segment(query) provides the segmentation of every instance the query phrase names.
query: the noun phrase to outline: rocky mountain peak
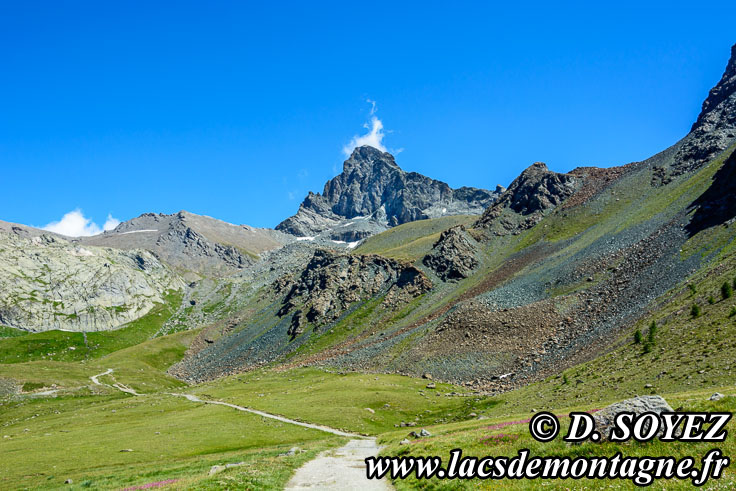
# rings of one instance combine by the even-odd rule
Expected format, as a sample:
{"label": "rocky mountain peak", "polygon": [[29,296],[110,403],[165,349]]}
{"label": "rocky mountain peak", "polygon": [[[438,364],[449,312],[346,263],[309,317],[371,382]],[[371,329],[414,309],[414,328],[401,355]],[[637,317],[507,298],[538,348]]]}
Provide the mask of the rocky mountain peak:
{"label": "rocky mountain peak", "polygon": [[682,142],[681,146],[674,158],[674,163],[671,175],[676,176],[697,169],[718,155],[736,141],[736,44],[731,49],[731,56],[721,79],[710,91],[702,106],[702,110],[690,132]]}
{"label": "rocky mountain peak", "polygon": [[415,172],[406,172],[399,167],[391,154],[369,146],[363,146],[355,149],[343,166],[343,172],[326,183],[322,194],[309,193],[300,206],[298,213],[279,224],[275,229],[301,237],[314,237],[327,234],[331,240],[355,241],[382,231],[389,227],[421,219],[460,214],[480,214],[495,200],[499,193],[481,189],[465,187],[454,190],[446,183],[432,179]]}
{"label": "rocky mountain peak", "polygon": [[348,159],[343,163],[343,173],[349,173],[357,170],[366,172],[367,171],[396,170],[401,170],[395,161],[394,156],[387,152],[383,152],[371,146],[365,145],[366,146],[356,147]]}
{"label": "rocky mountain peak", "polygon": [[[718,106],[732,96],[736,91],[736,43],[731,49],[731,55],[723,76],[716,86],[711,89],[707,98],[703,103],[701,112],[692,128],[693,131],[702,126],[712,124],[718,120],[722,114],[716,114],[714,118],[710,117],[714,111],[718,110]],[[730,115],[734,116],[732,110]]]}

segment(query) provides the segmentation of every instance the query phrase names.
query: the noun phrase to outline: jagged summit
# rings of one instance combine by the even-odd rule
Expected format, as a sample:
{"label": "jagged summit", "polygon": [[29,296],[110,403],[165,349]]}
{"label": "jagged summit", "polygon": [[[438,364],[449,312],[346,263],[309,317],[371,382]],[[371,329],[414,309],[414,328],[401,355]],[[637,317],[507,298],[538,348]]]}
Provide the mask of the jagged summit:
{"label": "jagged summit", "polygon": [[383,152],[377,148],[367,145],[356,147],[348,159],[343,162],[343,173],[348,173],[357,170],[366,169],[375,165],[379,168],[387,168],[397,170],[402,170],[396,163],[393,155],[387,152]]}
{"label": "jagged summit", "polygon": [[334,240],[356,241],[396,225],[421,219],[460,214],[481,214],[496,198],[499,192],[467,187],[453,189],[444,182],[432,179],[415,172],[406,172],[397,165],[392,155],[369,146],[363,146],[355,149],[351,155],[344,163],[342,173],[326,183],[322,194],[309,193],[301,205],[297,214],[281,222],[275,229],[301,237],[313,237],[324,233]]}
{"label": "jagged summit", "polygon": [[682,142],[682,145],[675,156],[675,162],[672,175],[675,176],[698,168],[711,159],[725,150],[736,141],[736,44],[731,49],[731,55],[723,75],[719,82],[712,88],[702,106],[701,112],[689,133]]}
{"label": "jagged summit", "polygon": [[[736,43],[731,49],[731,55],[724,73],[721,79],[716,86],[711,89],[707,98],[703,103],[701,112],[696,121],[692,127],[692,132],[698,128],[710,124],[716,124],[723,119],[726,107],[718,107],[724,102],[732,96],[736,90]],[[736,117],[730,110],[730,118]],[[727,113],[725,119],[729,119]]]}

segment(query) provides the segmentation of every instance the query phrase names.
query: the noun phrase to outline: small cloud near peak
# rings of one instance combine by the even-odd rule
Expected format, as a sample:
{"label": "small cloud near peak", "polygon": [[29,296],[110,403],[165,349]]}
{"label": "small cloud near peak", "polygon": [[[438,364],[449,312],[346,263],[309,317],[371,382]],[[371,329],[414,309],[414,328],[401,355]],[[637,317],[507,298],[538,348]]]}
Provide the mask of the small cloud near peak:
{"label": "small cloud near peak", "polygon": [[63,215],[61,220],[52,222],[41,228],[45,230],[71,237],[76,237],[97,235],[105,231],[114,229],[121,221],[109,214],[102,228],[90,219],[92,218],[87,218],[80,209],[75,209]]}
{"label": "small cloud near peak", "polygon": [[370,113],[371,117],[370,121],[364,124],[364,128],[370,131],[363,135],[354,135],[349,143],[343,147],[343,152],[345,156],[349,156],[355,148],[366,145],[371,146],[386,153],[387,149],[382,142],[385,135],[384,130],[384,126],[381,120],[375,115],[376,111],[376,102],[369,99],[366,101],[371,104],[371,108]]}

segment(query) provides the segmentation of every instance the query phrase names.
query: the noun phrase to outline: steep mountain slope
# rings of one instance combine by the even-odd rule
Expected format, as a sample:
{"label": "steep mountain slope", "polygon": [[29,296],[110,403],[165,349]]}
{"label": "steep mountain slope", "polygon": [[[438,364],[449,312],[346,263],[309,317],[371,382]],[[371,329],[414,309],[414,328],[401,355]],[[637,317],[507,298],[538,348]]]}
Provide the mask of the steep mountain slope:
{"label": "steep mountain slope", "polygon": [[91,331],[110,330],[145,315],[157,303],[163,303],[166,291],[183,289],[182,281],[149,252],[140,250],[127,251],[83,246],[72,243],[53,234],[38,234],[28,228],[19,228],[21,235],[0,231],[0,324],[32,331],[59,329],[78,331]]}
{"label": "steep mountain slope", "polygon": [[244,225],[235,225],[208,217],[183,211],[170,215],[148,213],[120,224],[113,230],[99,235],[79,239],[83,244],[124,249],[145,249],[152,252],[163,261],[182,272],[192,272],[202,275],[221,275],[231,273],[254,263],[260,253],[277,248],[292,240],[289,236],[272,230],[254,228]]}
{"label": "steep mountain slope", "polygon": [[493,192],[475,188],[465,187],[453,190],[446,183],[434,180],[414,172],[405,172],[396,163],[393,156],[369,146],[355,148],[352,154],[344,163],[343,172],[326,183],[322,194],[310,193],[301,204],[297,214],[281,222],[276,229],[301,237],[312,237],[324,233],[334,240],[352,241],[359,240],[394,226],[417,220],[448,215],[479,214],[494,201],[500,189]]}
{"label": "steep mountain slope", "polygon": [[[608,169],[578,168],[566,174],[554,173],[538,162],[522,173],[486,212],[465,230],[457,228],[425,241],[411,230],[432,230],[425,222],[408,222],[401,226],[402,234],[420,246],[401,249],[433,285],[406,304],[386,305],[382,292],[359,295],[357,301],[334,315],[315,315],[300,324],[297,335],[279,315],[288,295],[279,285],[293,280],[283,279],[264,289],[251,309],[259,315],[244,318],[232,332],[183,363],[180,374],[194,380],[272,362],[294,365],[326,364],[346,369],[393,371],[418,375],[426,372],[445,380],[469,383],[491,390],[504,390],[523,385],[597,355],[654,306],[657,299],[721,257],[733,253],[734,227],[729,227],[733,212],[732,170],[734,159],[733,113],[730,71],[735,63],[732,56],[725,77],[712,92],[692,132],[670,148],[645,161]],[[345,213],[366,212],[379,201],[348,199],[341,181],[326,188],[326,195],[340,197],[331,201],[321,196],[314,202],[336,206]],[[394,240],[378,236],[371,243],[386,245],[391,254],[397,254]],[[340,291],[339,282],[327,287]]]}

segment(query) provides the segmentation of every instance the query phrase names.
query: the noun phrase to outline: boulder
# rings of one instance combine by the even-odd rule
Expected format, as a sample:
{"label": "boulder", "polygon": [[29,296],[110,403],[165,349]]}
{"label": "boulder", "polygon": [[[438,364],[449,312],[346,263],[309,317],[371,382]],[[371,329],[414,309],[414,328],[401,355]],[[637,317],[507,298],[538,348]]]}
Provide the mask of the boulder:
{"label": "boulder", "polygon": [[653,412],[657,414],[664,412],[673,412],[672,407],[667,403],[665,399],[657,395],[649,395],[645,396],[640,396],[615,403],[597,412],[593,415],[595,422],[597,431],[601,433],[601,440],[607,440],[611,431],[614,426],[614,421],[617,414],[621,412],[632,412],[638,415],[648,412]]}

